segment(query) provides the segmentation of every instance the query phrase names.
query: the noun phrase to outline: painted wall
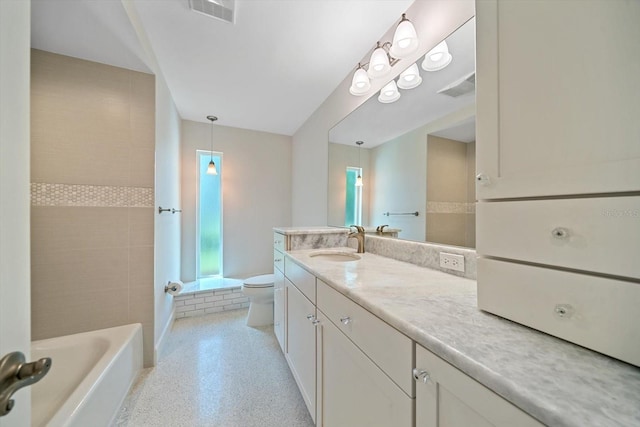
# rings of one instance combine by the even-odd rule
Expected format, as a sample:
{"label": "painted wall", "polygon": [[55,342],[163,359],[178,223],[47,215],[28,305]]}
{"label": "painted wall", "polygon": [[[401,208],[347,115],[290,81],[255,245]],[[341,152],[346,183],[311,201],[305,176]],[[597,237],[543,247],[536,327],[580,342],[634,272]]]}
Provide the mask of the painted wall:
{"label": "painted wall", "polygon": [[[180,142],[181,120],[170,92],[161,74],[156,76],[156,97],[155,130],[156,134],[155,167],[155,206],[179,209],[181,204],[180,195]],[[154,256],[155,263],[154,272],[154,295],[152,299],[154,303],[154,359],[157,364],[160,348],[173,319],[173,297],[163,291],[167,282],[181,279],[180,267],[181,250],[180,246],[181,226],[181,218],[179,214],[164,213],[160,215],[154,208],[154,233],[155,237]]]}
{"label": "painted wall", "polygon": [[[225,277],[244,278],[273,271],[273,254],[272,227],[291,225],[291,137],[263,132],[227,127],[215,124],[213,136],[213,150],[222,153],[224,173],[222,177],[223,197],[223,271]],[[182,124],[181,150],[182,172],[182,265],[181,272],[183,282],[196,280],[196,150],[211,150],[211,124],[184,120]],[[326,203],[321,207],[326,217]],[[326,186],[326,170],[323,185]]]}
{"label": "painted wall", "polygon": [[328,162],[329,166],[328,175],[328,220],[327,224],[334,226],[345,226],[346,176],[346,171],[347,167],[358,167],[359,164],[362,169],[363,186],[362,189],[362,224],[366,226],[370,225],[369,214],[370,197],[372,186],[370,160],[370,149],[362,148],[359,153],[357,145],[350,146],[342,144],[330,143],[328,150]]}
{"label": "painted wall", "polygon": [[[399,238],[418,241],[425,241],[426,181],[426,136],[423,127],[401,135],[401,136],[376,147],[372,151],[373,190],[371,200],[371,208],[370,217],[373,225],[387,224],[392,228],[400,229]],[[419,211],[419,216],[406,215],[398,216],[383,216],[385,212],[405,213]]]}
{"label": "painted wall", "polygon": [[[328,130],[367,100],[368,96],[358,97],[351,95],[348,90],[353,75],[348,75],[336,89],[300,128],[293,136],[292,157],[293,161],[292,198],[292,224],[298,226],[327,225],[328,135]],[[389,81],[394,78],[457,28],[473,16],[475,12],[475,4],[473,0],[462,0],[453,2],[449,0],[433,0],[428,2],[416,1],[407,11],[407,15],[413,22],[418,34],[422,48],[410,57],[400,60],[387,79],[373,81],[369,96],[375,94]],[[392,40],[395,27],[379,38],[384,41]],[[361,62],[368,62],[368,57],[364,55]],[[374,44],[376,40],[371,40],[372,48]],[[354,60],[354,69],[357,64]]]}
{"label": "painted wall", "polygon": [[[427,138],[427,194],[428,204],[426,241],[458,246],[475,247],[475,218],[474,208],[475,198],[475,143],[465,143],[430,135]],[[471,222],[474,226],[470,228]]]}
{"label": "painted wall", "polygon": [[[30,84],[29,80],[30,60],[30,1],[0,1],[0,180],[0,269],[0,357],[11,351],[22,351],[30,361],[30,257],[29,220],[30,216],[29,195],[29,156],[30,146],[29,137]],[[29,386],[14,394],[15,406],[9,414],[0,418],[0,427],[26,427],[31,425],[31,392]]]}
{"label": "painted wall", "polygon": [[31,78],[31,210],[32,339],[40,339],[138,322],[143,324],[145,366],[153,365],[154,322],[154,207],[155,115],[155,79],[152,75],[32,49]]}

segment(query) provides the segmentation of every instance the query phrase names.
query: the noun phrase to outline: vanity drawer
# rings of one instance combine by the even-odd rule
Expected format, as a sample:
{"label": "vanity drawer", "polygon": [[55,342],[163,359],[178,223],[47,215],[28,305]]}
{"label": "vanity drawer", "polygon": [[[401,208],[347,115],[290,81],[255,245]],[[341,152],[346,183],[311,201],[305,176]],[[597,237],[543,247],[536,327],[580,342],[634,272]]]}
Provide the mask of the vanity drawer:
{"label": "vanity drawer", "polygon": [[282,272],[284,272],[284,255],[281,251],[274,249],[274,266],[280,270]]}
{"label": "vanity drawer", "polygon": [[616,358],[640,367],[640,325],[637,312],[640,305],[640,284],[588,275],[481,258],[478,261],[478,304],[479,308]]}
{"label": "vanity drawer", "polygon": [[289,258],[285,256],[284,265],[285,276],[314,304],[316,303],[316,277],[298,265]]}
{"label": "vanity drawer", "polygon": [[640,278],[640,263],[637,256],[640,251],[640,196],[628,197],[608,197],[579,199],[491,202],[477,204],[477,251],[479,255],[505,258],[627,277]]}
{"label": "vanity drawer", "polygon": [[410,396],[414,396],[414,384],[411,373],[412,363],[413,344],[410,339],[380,319],[318,279],[317,284],[317,306],[335,325],[400,387]]}
{"label": "vanity drawer", "polygon": [[286,236],[282,234],[274,232],[273,237],[274,250],[275,249],[284,252],[286,249]]}

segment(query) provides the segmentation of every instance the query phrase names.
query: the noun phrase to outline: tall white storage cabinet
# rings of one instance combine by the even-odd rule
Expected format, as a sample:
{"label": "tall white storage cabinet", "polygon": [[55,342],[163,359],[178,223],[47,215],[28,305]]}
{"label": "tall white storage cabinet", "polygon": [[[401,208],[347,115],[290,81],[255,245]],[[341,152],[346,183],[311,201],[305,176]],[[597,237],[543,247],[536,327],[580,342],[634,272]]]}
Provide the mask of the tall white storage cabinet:
{"label": "tall white storage cabinet", "polygon": [[640,318],[634,308],[640,306],[640,103],[640,2],[631,0],[575,2],[486,0],[477,2],[477,198],[478,303],[480,308],[636,365],[640,365],[640,336]]}

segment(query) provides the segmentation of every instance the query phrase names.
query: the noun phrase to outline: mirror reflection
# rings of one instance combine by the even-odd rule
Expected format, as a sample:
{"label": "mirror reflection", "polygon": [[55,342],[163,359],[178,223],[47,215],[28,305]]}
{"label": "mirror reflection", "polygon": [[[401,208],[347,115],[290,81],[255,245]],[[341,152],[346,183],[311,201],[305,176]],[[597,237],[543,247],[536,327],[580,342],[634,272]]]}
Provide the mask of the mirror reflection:
{"label": "mirror reflection", "polygon": [[[375,93],[365,103],[329,131],[328,224],[334,226],[363,225],[374,234],[377,226],[386,225],[383,235],[417,241],[423,241],[475,248],[475,19],[461,27],[395,79],[400,96],[395,102],[387,102],[383,93]],[[403,76],[409,76],[410,81],[403,81]]]}

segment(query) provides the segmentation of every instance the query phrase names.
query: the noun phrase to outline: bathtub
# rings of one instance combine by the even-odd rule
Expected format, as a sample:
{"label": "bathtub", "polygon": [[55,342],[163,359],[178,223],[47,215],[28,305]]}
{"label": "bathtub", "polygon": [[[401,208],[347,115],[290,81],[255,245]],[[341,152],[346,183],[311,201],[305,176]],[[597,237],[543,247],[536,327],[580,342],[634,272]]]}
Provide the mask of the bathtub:
{"label": "bathtub", "polygon": [[39,382],[32,386],[32,426],[83,426],[106,426],[113,423],[125,397],[142,368],[142,328],[140,323],[31,342],[31,358],[35,360],[44,357],[52,357],[52,366],[48,374]]}

